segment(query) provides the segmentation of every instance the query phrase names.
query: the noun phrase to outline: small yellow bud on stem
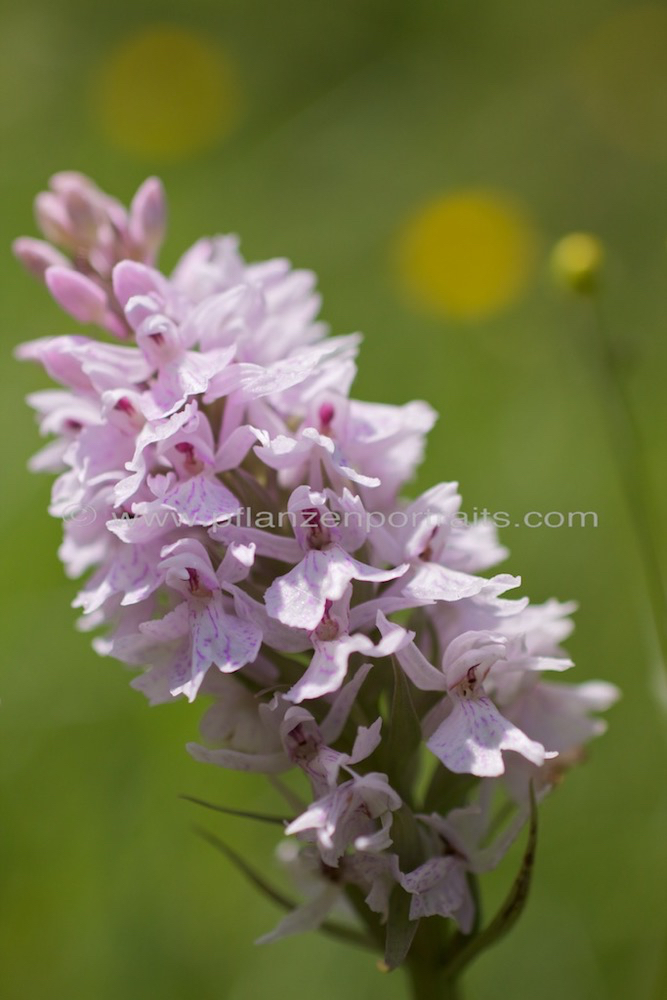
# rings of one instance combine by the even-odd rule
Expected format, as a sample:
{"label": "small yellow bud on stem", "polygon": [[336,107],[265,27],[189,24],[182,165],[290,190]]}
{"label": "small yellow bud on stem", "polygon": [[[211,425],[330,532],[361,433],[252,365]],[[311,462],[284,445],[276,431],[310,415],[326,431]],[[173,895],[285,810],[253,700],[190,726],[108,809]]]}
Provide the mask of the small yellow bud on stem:
{"label": "small yellow bud on stem", "polygon": [[552,252],[550,261],[552,273],[559,284],[579,294],[590,295],[596,290],[604,259],[604,249],[600,240],[594,235],[581,232],[575,232],[565,236],[558,241]]}

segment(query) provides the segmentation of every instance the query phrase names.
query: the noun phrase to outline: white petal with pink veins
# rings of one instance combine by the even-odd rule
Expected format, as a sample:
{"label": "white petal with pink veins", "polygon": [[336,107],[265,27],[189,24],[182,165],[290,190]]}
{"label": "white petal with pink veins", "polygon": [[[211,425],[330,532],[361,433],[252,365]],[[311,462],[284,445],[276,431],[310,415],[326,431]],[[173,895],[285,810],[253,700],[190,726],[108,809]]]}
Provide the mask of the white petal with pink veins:
{"label": "white petal with pink veins", "polygon": [[183,602],[174,609],[161,618],[142,623],[139,627],[141,633],[162,642],[167,642],[181,637],[188,633],[189,623],[187,603]]}
{"label": "white petal with pink veins", "polygon": [[385,633],[377,645],[368,637],[360,633],[350,635],[344,634],[339,638],[328,641],[323,641],[313,638],[315,653],[306,672],[287,694],[286,698],[296,703],[309,699],[316,698],[339,689],[347,673],[349,657],[357,651],[365,656],[382,657],[391,655],[401,648],[407,641],[407,633],[397,626]]}
{"label": "white petal with pink veins", "polygon": [[312,644],[309,633],[305,630],[292,628],[284,625],[279,621],[268,614],[266,607],[235,586],[230,584],[227,589],[233,595],[236,612],[240,617],[255,623],[263,634],[265,645],[282,652],[302,652],[310,648]]}
{"label": "white petal with pink veins", "polygon": [[355,335],[328,338],[320,343],[294,352],[288,357],[275,362],[245,380],[243,387],[246,393],[255,397],[285,390],[303,381],[320,367],[325,360],[352,348],[356,350],[358,339]]}
{"label": "white petal with pink veins", "polygon": [[107,599],[115,594],[123,594],[121,605],[126,606],[144,600],[161,584],[161,577],[158,571],[158,560],[159,546],[151,544],[145,546],[139,545],[130,546],[126,545],[116,546],[113,557],[101,567],[78,595],[73,606],[83,608],[86,614],[91,613],[102,605]]}
{"label": "white petal with pink veins", "polygon": [[325,551],[315,550],[308,551],[302,561],[284,576],[274,581],[265,594],[265,601],[268,613],[286,625],[312,630],[317,627],[324,613],[326,600],[337,600],[342,596],[348,583],[355,575],[348,555],[336,546]]}
{"label": "white petal with pink veins", "polygon": [[204,472],[180,483],[166,493],[162,500],[162,504],[165,508],[175,511],[183,523],[189,526],[199,525],[210,526],[235,514],[240,510],[240,503],[227,488],[214,477]]}
{"label": "white petal with pink veins", "polygon": [[501,715],[488,697],[466,699],[452,694],[452,711],[427,742],[427,746],[445,765],[448,769],[456,773],[469,773],[482,777],[494,777],[504,773],[503,750],[511,750],[517,752],[536,765],[541,766],[546,758],[555,755],[546,753],[543,745],[530,739],[520,730]]}
{"label": "white petal with pink veins", "polygon": [[305,673],[286,695],[289,700],[298,703],[304,700],[316,698],[339,689],[347,673],[349,656],[354,652],[361,652],[367,655],[374,647],[372,641],[361,633],[353,636],[344,636],[338,640],[322,642],[314,639],[315,652],[310,664]]}
{"label": "white petal with pink veins", "polygon": [[172,689],[176,689],[189,675],[191,660],[190,644],[189,639],[184,638],[169,651],[165,649],[160,654],[161,661],[153,666],[146,672],[137,677],[131,682],[131,686],[145,695],[151,705],[161,704],[174,700]]}
{"label": "white petal with pink veins", "polygon": [[217,594],[209,600],[202,601],[203,607],[197,608],[194,601],[190,603],[189,614],[192,644],[191,678],[177,689],[172,690],[173,694],[184,693],[190,701],[194,699],[208,669],[214,664],[224,673],[234,672],[255,659],[262,641],[261,631],[252,623],[228,614],[223,610],[221,596]]}
{"label": "white petal with pink veins", "polygon": [[400,877],[401,886],[412,895],[410,909],[410,919],[415,920],[424,917],[436,915],[447,917],[452,916],[462,904],[466,891],[465,876],[460,861],[452,856],[432,858],[411,872]]}
{"label": "white petal with pink veins", "polygon": [[489,583],[487,579],[460,572],[435,563],[421,564],[413,577],[403,590],[406,595],[422,599],[449,601],[456,601],[479,594]]}
{"label": "white petal with pink veins", "polygon": [[235,346],[204,354],[186,352],[183,357],[165,364],[161,367],[157,378],[152,386],[150,395],[146,397],[146,413],[149,418],[154,419],[168,416],[178,409],[189,396],[204,393],[207,389],[211,380],[227,369],[235,351]]}

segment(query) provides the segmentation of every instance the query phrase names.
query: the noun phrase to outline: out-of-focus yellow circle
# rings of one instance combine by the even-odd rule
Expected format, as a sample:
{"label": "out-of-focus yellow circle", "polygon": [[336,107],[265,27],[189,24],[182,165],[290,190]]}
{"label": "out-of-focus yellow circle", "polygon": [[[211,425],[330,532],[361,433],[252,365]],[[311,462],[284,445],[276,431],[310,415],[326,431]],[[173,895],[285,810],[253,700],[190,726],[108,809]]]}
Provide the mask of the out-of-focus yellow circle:
{"label": "out-of-focus yellow circle", "polygon": [[621,9],[608,18],[584,44],[578,54],[575,71],[582,106],[595,126],[610,140],[629,151],[650,156],[667,157],[667,8],[657,4],[641,4]]}
{"label": "out-of-focus yellow circle", "polygon": [[493,315],[520,298],[533,272],[536,242],[534,229],[526,214],[510,197],[498,192],[471,189],[452,192],[428,202],[405,224],[398,238],[397,255],[399,275],[407,292],[416,303],[432,312],[459,319],[478,320]]}
{"label": "out-of-focus yellow circle", "polygon": [[600,240],[592,234],[583,232],[574,232],[562,237],[553,248],[550,261],[552,273],[559,284],[573,291],[588,295],[595,290],[604,261],[604,248]]}
{"label": "out-of-focus yellow circle", "polygon": [[239,91],[233,67],[223,50],[214,42],[199,33],[173,25],[159,25],[149,27],[123,40],[104,61],[93,84],[94,116],[112,143],[133,154],[148,158],[176,159],[201,150],[228,132],[235,122],[239,106]]}

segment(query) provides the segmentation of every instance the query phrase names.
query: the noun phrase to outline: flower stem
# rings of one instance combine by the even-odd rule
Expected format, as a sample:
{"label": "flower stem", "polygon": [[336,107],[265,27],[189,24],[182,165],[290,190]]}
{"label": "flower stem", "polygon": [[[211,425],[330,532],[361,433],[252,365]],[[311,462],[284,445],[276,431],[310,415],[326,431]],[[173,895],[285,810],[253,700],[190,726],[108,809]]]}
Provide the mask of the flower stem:
{"label": "flower stem", "polygon": [[657,538],[649,472],[642,435],[625,382],[616,350],[607,332],[597,293],[591,298],[594,315],[592,324],[596,339],[597,369],[608,433],[620,483],[632,522],[640,557],[643,565],[646,586],[663,667],[667,670],[667,591],[661,567],[656,552]]}
{"label": "flower stem", "polygon": [[451,979],[445,977],[442,969],[436,965],[422,960],[420,955],[413,959],[408,961],[406,969],[409,976],[412,1000],[461,1000],[461,995],[459,984]]}
{"label": "flower stem", "polygon": [[432,919],[421,919],[419,926],[405,964],[405,968],[409,977],[412,1000],[461,1000],[462,995],[458,977],[445,971],[445,961],[447,954],[448,930],[443,921]]}

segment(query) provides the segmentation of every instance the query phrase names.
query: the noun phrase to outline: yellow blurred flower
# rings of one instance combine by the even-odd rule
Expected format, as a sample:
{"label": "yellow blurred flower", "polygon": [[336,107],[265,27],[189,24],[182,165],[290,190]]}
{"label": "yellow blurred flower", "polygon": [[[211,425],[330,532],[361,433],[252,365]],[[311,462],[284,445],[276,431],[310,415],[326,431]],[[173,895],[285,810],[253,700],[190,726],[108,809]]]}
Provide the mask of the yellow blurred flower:
{"label": "yellow blurred flower", "polygon": [[477,189],[464,189],[434,198],[417,211],[406,223],[399,234],[397,252],[399,276],[410,298],[417,304],[437,314],[464,320],[479,320],[498,313],[521,297],[533,272],[536,241],[534,229],[525,212],[509,197],[502,193]]}
{"label": "yellow blurred flower", "polygon": [[604,260],[604,248],[599,239],[591,234],[579,232],[566,235],[554,246],[550,260],[552,272],[558,282],[574,291],[586,294],[594,291]]}
{"label": "yellow blurred flower", "polygon": [[94,117],[111,143],[132,154],[149,159],[176,159],[196,153],[228,133],[236,121],[240,102],[239,88],[233,67],[224,51],[211,39],[199,33],[173,25],[153,25],[124,39],[107,57],[93,82],[92,91]]}

